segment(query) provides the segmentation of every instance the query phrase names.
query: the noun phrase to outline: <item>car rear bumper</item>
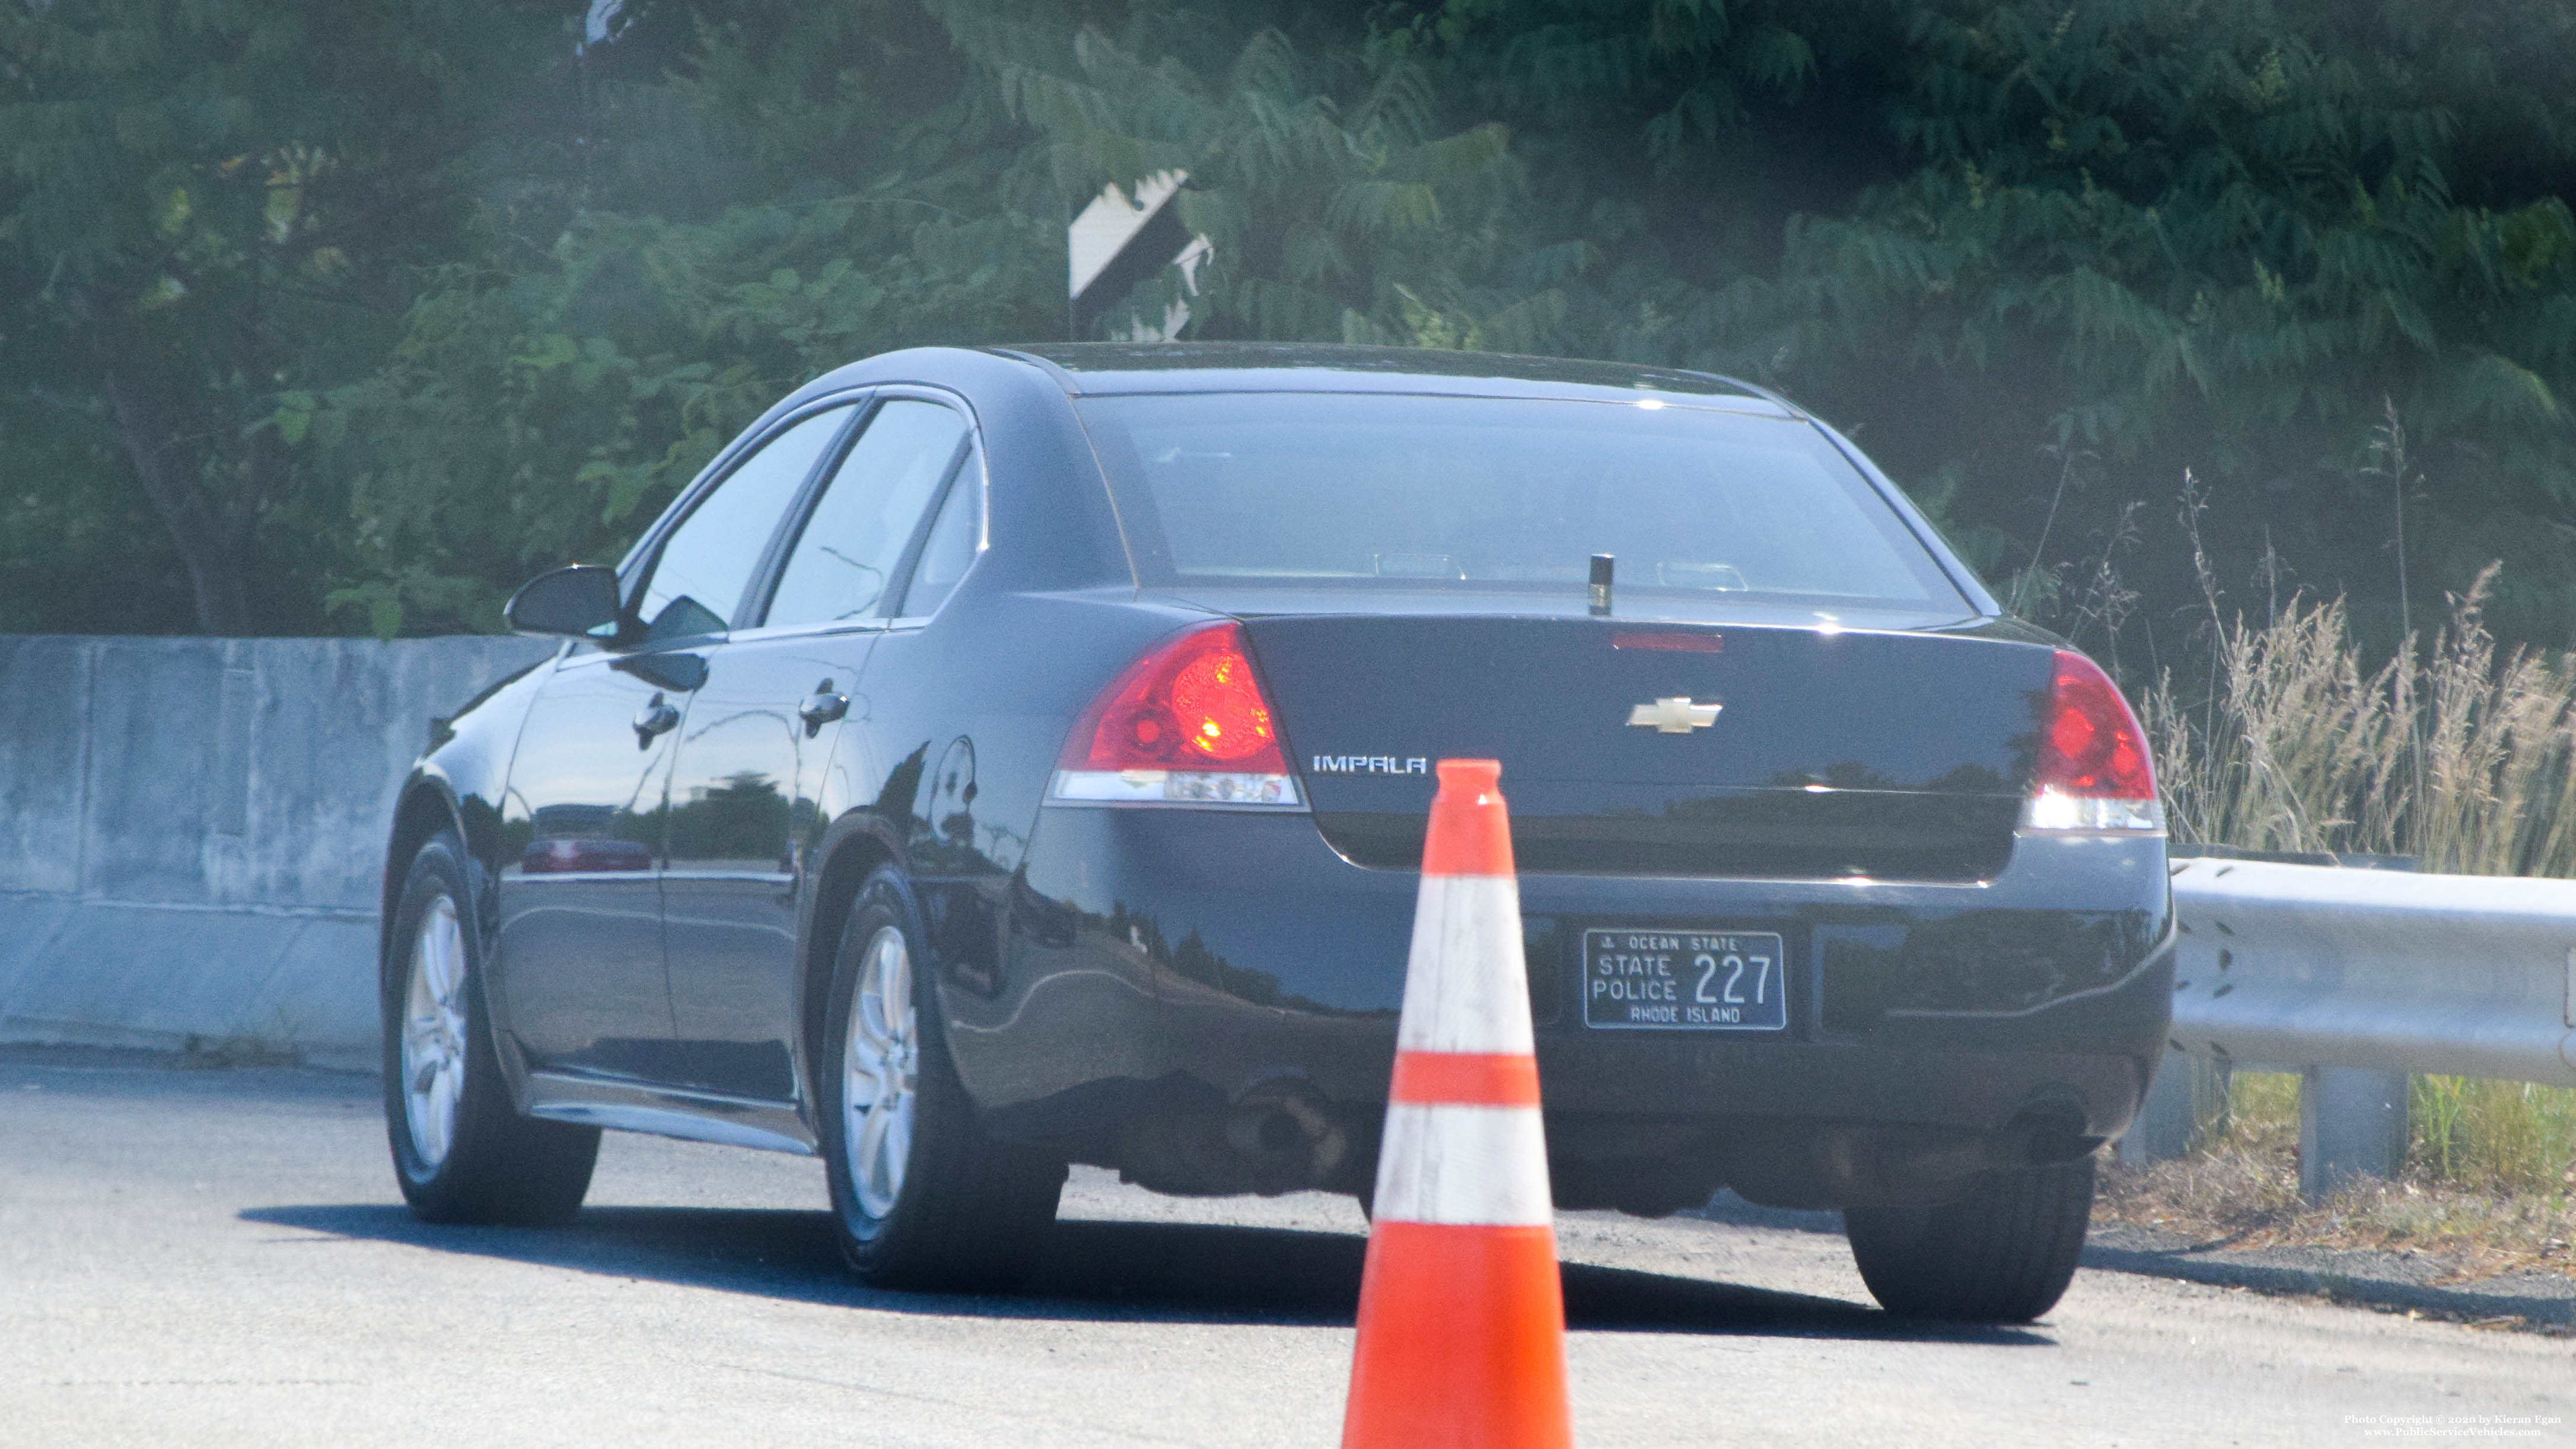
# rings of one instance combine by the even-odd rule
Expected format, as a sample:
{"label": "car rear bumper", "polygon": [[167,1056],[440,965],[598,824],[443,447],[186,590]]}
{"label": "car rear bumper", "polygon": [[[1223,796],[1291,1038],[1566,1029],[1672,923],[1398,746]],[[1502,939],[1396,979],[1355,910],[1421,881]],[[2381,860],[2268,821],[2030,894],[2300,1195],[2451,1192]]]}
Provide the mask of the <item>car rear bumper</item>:
{"label": "car rear bumper", "polygon": [[[2024,836],[1993,881],[1968,884],[1527,875],[1520,884],[1552,1153],[1564,1163],[1695,1152],[1714,1160],[1841,1152],[1869,1157],[1967,1145],[1980,1153],[2066,1155],[2126,1127],[2166,1037],[2171,989],[2170,899],[2160,838]],[[1298,1097],[1367,1124],[1386,1095],[1417,877],[1355,866],[1334,852],[1302,814],[1055,806],[1044,811],[1014,889],[998,968],[946,993],[956,1060],[996,1130],[1037,1138],[1093,1133],[1122,1116]],[[1774,1033],[1608,1030],[1585,1026],[1580,941],[1585,928],[1649,926],[1778,932],[1787,962],[1787,1025]],[[1783,1184],[1773,1198],[1832,1196]]]}

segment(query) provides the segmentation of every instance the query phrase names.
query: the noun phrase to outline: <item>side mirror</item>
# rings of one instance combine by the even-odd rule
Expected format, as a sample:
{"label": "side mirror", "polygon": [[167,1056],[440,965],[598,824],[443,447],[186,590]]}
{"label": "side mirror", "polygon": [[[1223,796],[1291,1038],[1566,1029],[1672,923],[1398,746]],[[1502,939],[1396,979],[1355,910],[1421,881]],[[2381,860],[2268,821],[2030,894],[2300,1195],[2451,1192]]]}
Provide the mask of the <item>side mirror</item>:
{"label": "side mirror", "polygon": [[544,573],[522,586],[505,606],[505,618],[514,631],[527,634],[563,635],[596,640],[612,639],[618,631],[621,609],[617,571],[597,565],[572,565]]}

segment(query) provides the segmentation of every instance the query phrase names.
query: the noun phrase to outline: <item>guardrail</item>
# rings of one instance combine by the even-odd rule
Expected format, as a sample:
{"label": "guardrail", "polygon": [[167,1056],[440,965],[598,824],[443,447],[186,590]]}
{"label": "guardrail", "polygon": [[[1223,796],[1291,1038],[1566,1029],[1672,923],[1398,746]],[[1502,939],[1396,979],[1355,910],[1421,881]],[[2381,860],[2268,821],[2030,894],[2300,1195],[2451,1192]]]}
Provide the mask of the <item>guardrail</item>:
{"label": "guardrail", "polygon": [[[2172,878],[2178,933],[2172,1041],[2176,1050],[2229,1067],[2302,1071],[2302,1189],[2319,1196],[2358,1172],[2387,1176],[2403,1161],[2408,1073],[2472,1076],[2576,1087],[2576,881],[2426,874],[2232,859],[2176,859]],[[2192,1073],[2170,1056],[2124,1153],[2134,1159],[2177,1155],[2205,1111],[2192,1108]]]}
{"label": "guardrail", "polygon": [[2177,860],[2172,880],[2179,933],[2173,1034],[2185,1051],[2246,1062],[2278,1062],[2487,1077],[2576,1087],[2576,881],[2420,874],[2217,859]]}

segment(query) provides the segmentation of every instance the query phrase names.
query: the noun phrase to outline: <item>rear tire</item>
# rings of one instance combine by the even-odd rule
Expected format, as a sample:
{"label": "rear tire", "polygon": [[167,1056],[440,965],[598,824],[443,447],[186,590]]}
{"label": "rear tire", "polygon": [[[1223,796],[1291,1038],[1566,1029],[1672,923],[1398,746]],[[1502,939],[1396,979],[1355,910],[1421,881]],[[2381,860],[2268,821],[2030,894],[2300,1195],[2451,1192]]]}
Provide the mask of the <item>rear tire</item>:
{"label": "rear tire", "polygon": [[896,871],[881,868],[869,877],[850,908],[835,958],[820,1065],[821,1128],[836,1234],[851,1269],[872,1286],[954,1292],[1007,1290],[1023,1281],[1046,1241],[1066,1174],[1065,1163],[1038,1150],[986,1137],[949,1059],[932,967],[910,894]]}
{"label": "rear tire", "polygon": [[2069,1285],[2081,1254],[2094,1193],[2094,1161],[2089,1157],[2036,1169],[1983,1174],[1965,1198],[1932,1207],[1854,1207],[1845,1211],[1846,1230],[1858,1269],[1877,1301],[1890,1312],[1921,1319],[2024,1324],[2051,1310]]}
{"label": "rear tire", "polygon": [[491,1026],[478,933],[472,924],[462,846],[453,832],[442,832],[422,845],[411,863],[389,941],[382,983],[385,1103],[389,1143],[400,1188],[416,1217],[435,1223],[558,1225],[577,1215],[595,1166],[599,1129],[521,1117],[512,1109]]}

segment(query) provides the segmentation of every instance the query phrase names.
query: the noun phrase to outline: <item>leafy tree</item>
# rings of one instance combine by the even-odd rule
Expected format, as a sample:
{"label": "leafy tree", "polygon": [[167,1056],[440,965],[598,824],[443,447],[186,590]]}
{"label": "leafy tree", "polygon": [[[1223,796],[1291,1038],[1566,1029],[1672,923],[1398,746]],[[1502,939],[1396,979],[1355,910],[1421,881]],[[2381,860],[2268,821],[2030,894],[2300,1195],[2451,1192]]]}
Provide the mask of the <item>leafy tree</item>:
{"label": "leafy tree", "polygon": [[[159,50],[104,43],[124,16],[199,17],[139,0],[60,0],[10,24],[48,97],[94,94],[92,110],[0,105],[12,170],[0,270],[24,304],[8,352],[7,447],[94,478],[118,429],[99,343],[76,324],[83,295],[111,295],[194,422],[122,466],[175,457],[270,572],[261,617],[396,631],[494,627],[503,591],[544,563],[611,556],[716,446],[780,390],[847,359],[894,346],[1061,335],[1064,222],[1103,185],[1184,168],[1183,219],[1215,243],[1189,301],[1189,336],[1348,340],[1563,353],[1723,369],[1779,387],[1857,432],[2026,606],[2103,644],[2131,593],[2196,598],[2195,553],[2168,504],[2188,469],[2213,567],[2354,595],[2357,619],[2392,643],[2409,589],[2420,602],[2505,558],[2489,619],[2509,638],[2575,639],[2576,449],[2564,400],[2576,356],[2576,17],[2554,2],[2055,0],[627,0],[615,37],[571,58],[569,10],[527,11],[479,49],[454,32],[505,13],[464,4],[358,13],[365,54],[208,70],[213,39],[324,13],[307,0],[243,0]],[[218,231],[229,266],[159,302],[168,211],[148,176],[190,176],[188,238],[220,214],[231,157],[286,157],[331,136],[333,163],[310,178],[268,159],[259,194],[417,197],[411,222],[368,232],[345,199],[334,272],[252,224]],[[130,91],[176,99],[192,85],[258,144],[142,143],[108,123]],[[1166,273],[1103,318],[1104,335],[1160,320],[1184,284]],[[65,182],[61,116],[78,114],[117,163]],[[320,91],[363,75],[403,116],[347,116]],[[71,222],[86,188],[140,198],[94,235]]]}
{"label": "leafy tree", "polygon": [[[2413,434],[2427,497],[2416,567],[2456,587],[2498,553],[2515,561],[2499,606],[2524,631],[2565,637],[2576,620],[2555,580],[2572,563],[2564,520],[2576,495],[2565,404],[2576,318],[2571,18],[2559,5],[2038,3],[1592,6],[1577,0],[1455,0],[1416,25],[1441,43],[1454,87],[1531,139],[1533,192],[1555,200],[1533,242],[1581,235],[1601,252],[1552,344],[1567,351],[1719,367],[1773,382],[1859,429],[1891,466],[1932,493],[1990,569],[2043,568],[2117,533],[2126,503],[2165,498],[2192,467],[2220,500],[2209,530],[2244,568],[2268,540],[2322,585],[2396,613],[2390,488],[2367,469],[2373,433],[2392,406]],[[2145,561],[2164,594],[2189,597],[2188,550],[2171,545]]]}
{"label": "leafy tree", "polygon": [[325,6],[290,0],[47,0],[0,10],[0,277],[5,277],[11,427],[58,449],[111,448],[158,518],[186,573],[194,624],[206,632],[240,633],[309,615],[292,576],[329,552],[328,523],[301,511],[288,456],[312,413],[314,388],[372,369],[401,311],[405,268],[446,258],[465,161],[509,115],[515,92],[484,58],[525,56],[561,25],[549,8],[431,0],[350,0]]}
{"label": "leafy tree", "polygon": [[733,435],[786,389],[850,359],[922,341],[1006,341],[1043,326],[1062,254],[1056,207],[1013,206],[1013,125],[928,16],[912,5],[840,1],[639,8],[587,81],[579,165],[496,178],[472,218],[470,256],[431,273],[384,368],[322,397],[304,466],[347,487],[355,527],[330,605],[380,631],[496,628],[499,603],[520,578],[568,558],[614,559],[632,536]]}

